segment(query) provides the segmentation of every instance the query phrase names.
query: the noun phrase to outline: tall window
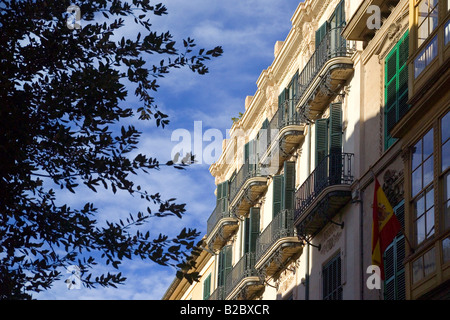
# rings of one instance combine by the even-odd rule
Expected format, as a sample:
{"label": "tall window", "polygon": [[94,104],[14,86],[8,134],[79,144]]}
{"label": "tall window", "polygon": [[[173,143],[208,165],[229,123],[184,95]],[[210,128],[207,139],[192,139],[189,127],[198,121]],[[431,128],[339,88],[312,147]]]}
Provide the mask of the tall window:
{"label": "tall window", "polygon": [[[438,25],[439,15],[439,0],[421,0],[417,7],[418,22],[417,45],[418,48],[424,43],[426,42]],[[437,57],[438,45],[438,37],[436,34],[421,51],[416,58],[414,62],[415,78],[417,78],[430,63]]]}
{"label": "tall window", "polygon": [[323,283],[323,300],[342,300],[342,293],[343,287],[342,289],[341,272],[341,259],[340,253],[330,261],[324,266],[322,271]]}
{"label": "tall window", "polygon": [[443,193],[444,229],[450,228],[450,113],[447,113],[441,120],[441,142],[440,140],[441,148],[441,173],[444,192]]}
{"label": "tall window", "polygon": [[407,103],[408,97],[408,69],[407,62],[409,54],[409,31],[405,34],[387,56],[385,62],[385,149],[388,149],[395,141],[395,139],[391,137],[390,132],[395,125],[406,113],[410,107]]}
{"label": "tall window", "polygon": [[211,292],[211,274],[209,274],[206,278],[203,283],[203,300],[208,300],[210,296]]}
{"label": "tall window", "polygon": [[[384,287],[384,300],[403,300],[406,298],[405,283],[405,269],[403,263],[405,256],[405,236],[400,232],[390,245],[386,248],[384,255],[385,276]],[[404,201],[393,208],[394,212],[403,228],[404,226]]]}
{"label": "tall window", "polygon": [[433,136],[434,130],[432,129],[426,133],[423,138],[419,140],[413,148],[412,161],[412,175],[411,179],[412,183],[412,188],[411,192],[413,200],[415,233],[416,237],[416,243],[419,245],[434,234],[434,195],[433,172]]}
{"label": "tall window", "polygon": [[418,47],[420,47],[437,27],[438,25],[438,0],[423,0],[419,3],[418,10]]}

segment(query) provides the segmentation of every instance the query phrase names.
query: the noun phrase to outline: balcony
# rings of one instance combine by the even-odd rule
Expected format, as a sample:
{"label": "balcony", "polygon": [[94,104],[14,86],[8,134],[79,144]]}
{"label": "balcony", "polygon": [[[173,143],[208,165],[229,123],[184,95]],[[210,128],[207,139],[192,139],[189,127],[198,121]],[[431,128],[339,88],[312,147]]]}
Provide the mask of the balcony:
{"label": "balcony", "polygon": [[353,62],[351,57],[355,51],[355,42],[346,40],[340,35],[344,27],[337,27],[329,31],[317,48],[299,75],[299,84],[297,108],[300,115],[310,119],[316,119],[332,101],[353,74]]}
{"label": "balcony", "polygon": [[295,148],[301,141],[304,137],[305,121],[304,122],[296,111],[293,115],[283,115],[282,109],[289,110],[289,104],[294,103],[298,100],[296,99],[289,100],[286,100],[282,106],[277,111],[271,120],[267,129],[261,129],[259,135],[260,137],[265,134],[261,147],[267,149],[261,156],[259,161],[262,167],[267,168],[267,170],[271,175],[275,174],[287,159]]}
{"label": "balcony", "polygon": [[369,9],[372,5],[380,9],[381,21],[383,24],[391,13],[392,10],[397,6],[400,1],[398,0],[366,0],[361,2],[360,6],[358,7],[356,11],[353,15],[342,33],[346,39],[350,40],[365,41],[370,41],[374,36],[377,30],[376,28],[368,28],[368,22],[373,16],[373,11]]}
{"label": "balcony", "polygon": [[218,286],[213,292],[208,299],[209,300],[215,301],[216,300],[225,300],[225,291],[223,286]]}
{"label": "balcony", "polygon": [[259,197],[267,188],[267,179],[268,173],[257,164],[251,164],[247,160],[242,166],[234,178],[230,183],[230,212],[234,212],[235,216],[245,216],[249,211]]}
{"label": "balcony", "polygon": [[265,287],[258,276],[257,271],[254,267],[255,263],[255,253],[251,252],[245,254],[235,265],[226,278],[225,293],[225,297],[229,300],[250,300],[260,291]]}
{"label": "balcony", "polygon": [[228,199],[221,199],[212,213],[207,222],[207,237],[206,242],[212,250],[219,250],[223,247],[233,234],[237,231],[239,226],[238,223],[239,220],[232,214],[228,208]]}
{"label": "balcony", "polygon": [[345,206],[351,198],[351,190],[350,186],[353,182],[352,165],[354,155],[349,153],[337,153],[326,156],[296,192],[295,198],[296,206],[294,224],[300,237],[316,235],[327,223],[331,221],[341,208]]}
{"label": "balcony", "polygon": [[256,259],[255,268],[265,276],[272,277],[276,275],[286,267],[290,261],[294,259],[300,255],[303,249],[302,242],[299,241],[295,233],[293,222],[293,210],[283,210],[274,217],[272,221],[262,232],[256,241]]}

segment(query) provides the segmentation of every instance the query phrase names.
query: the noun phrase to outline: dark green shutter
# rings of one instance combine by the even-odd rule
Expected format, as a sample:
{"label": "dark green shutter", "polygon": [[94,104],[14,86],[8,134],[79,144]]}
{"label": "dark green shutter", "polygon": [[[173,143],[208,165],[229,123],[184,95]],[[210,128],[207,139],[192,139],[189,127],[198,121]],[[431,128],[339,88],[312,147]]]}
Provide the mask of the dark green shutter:
{"label": "dark green shutter", "polygon": [[329,182],[332,184],[340,184],[342,172],[342,108],[341,103],[335,103],[330,105],[329,132],[329,166]]}
{"label": "dark green shutter", "polygon": [[327,156],[328,152],[328,119],[319,119],[315,121],[316,145],[316,154],[315,159],[316,163],[316,167],[320,164],[323,159]]}
{"label": "dark green shutter", "polygon": [[[384,300],[406,300],[405,275],[405,271],[403,263],[405,256],[405,239],[403,234],[399,233],[393,241],[387,248],[384,254],[385,282],[384,280]],[[404,227],[404,201],[403,201],[393,209],[402,227]]]}
{"label": "dark green shutter", "polygon": [[225,284],[226,278],[232,267],[232,247],[233,246],[230,245],[223,247],[219,254],[219,258],[218,277],[218,286],[224,286]]}
{"label": "dark green shutter", "polygon": [[229,181],[225,181],[217,186],[217,205],[221,204],[221,212],[224,213],[228,211],[228,203],[229,185]]}
{"label": "dark green shutter", "polygon": [[294,209],[295,187],[295,162],[291,161],[286,161],[284,164],[284,198],[283,209]]}
{"label": "dark green shutter", "polygon": [[284,176],[282,175],[277,175],[273,177],[273,217],[275,217],[279,214],[282,209],[283,199],[283,192]]}
{"label": "dark green shutter", "polygon": [[204,280],[203,285],[203,300],[208,300],[210,296],[211,286],[211,274],[209,274],[207,278]]}
{"label": "dark green shutter", "polygon": [[256,207],[251,207],[250,210],[249,217],[246,221],[248,224],[248,242],[247,247],[245,251],[245,253],[250,252],[255,252],[256,250],[256,240],[259,235],[260,221],[260,208]]}
{"label": "dark green shutter", "polygon": [[339,155],[342,151],[342,107],[341,103],[335,103],[330,105],[329,131],[329,140],[330,146],[329,148],[330,154],[339,153]]}
{"label": "dark green shutter", "polygon": [[247,164],[249,163],[250,153],[250,142],[249,142],[245,144],[244,149],[244,163]]}
{"label": "dark green shutter", "polygon": [[315,48],[317,49],[320,45],[323,40],[326,36],[326,35],[330,28],[329,22],[327,21],[319,27],[315,34]]}
{"label": "dark green shutter", "polygon": [[251,235],[250,228],[251,225],[250,221],[250,217],[246,217],[244,221],[244,254],[248,253],[250,249],[250,239]]}

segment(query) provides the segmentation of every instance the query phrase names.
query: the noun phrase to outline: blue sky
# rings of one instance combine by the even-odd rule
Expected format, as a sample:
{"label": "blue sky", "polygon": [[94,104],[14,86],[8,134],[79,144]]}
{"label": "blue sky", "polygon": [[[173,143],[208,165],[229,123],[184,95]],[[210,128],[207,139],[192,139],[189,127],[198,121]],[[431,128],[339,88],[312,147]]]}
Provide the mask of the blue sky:
{"label": "blue sky", "polygon": [[[201,121],[203,132],[211,128],[220,130],[224,136],[232,124],[231,118],[244,111],[244,101],[246,96],[255,94],[256,81],[263,70],[273,62],[274,42],[285,39],[291,27],[291,18],[300,1],[296,0],[273,1],[269,0],[222,1],[202,0],[165,0],[169,15],[155,18],[153,25],[159,32],[169,30],[178,41],[189,36],[195,40],[199,48],[212,48],[220,44],[224,50],[223,56],[212,60],[208,63],[210,73],[203,76],[196,75],[187,69],[174,70],[159,82],[161,87],[155,95],[157,104],[161,111],[169,115],[170,125],[164,129],[156,128],[153,121],[133,123],[143,132],[139,152],[158,158],[162,162],[169,160],[173,149],[178,142],[171,140],[172,133],[178,129],[188,130],[193,135],[195,121]],[[187,212],[182,219],[168,217],[150,222],[149,229],[155,238],[159,234],[176,235],[184,227],[195,228],[204,234],[206,230],[206,222],[215,206],[214,179],[209,172],[209,163],[195,164],[186,171],[179,171],[172,168],[166,168],[137,177],[136,182],[151,192],[160,192],[164,199],[176,198],[178,203],[186,203]],[[126,284],[117,288],[107,288],[68,290],[64,281],[57,281],[52,289],[33,296],[38,299],[121,299],[131,300],[144,299],[160,299],[174,278],[176,270],[140,260],[124,261],[121,268],[122,274],[128,278]],[[75,205],[92,201],[99,209],[98,221],[113,220],[125,217],[130,213],[145,210],[147,203],[126,194],[112,194],[109,190],[93,193],[87,190],[81,190],[75,195],[64,195],[61,200]],[[105,266],[98,265],[99,270],[107,270]],[[203,148],[210,143],[205,141]]]}

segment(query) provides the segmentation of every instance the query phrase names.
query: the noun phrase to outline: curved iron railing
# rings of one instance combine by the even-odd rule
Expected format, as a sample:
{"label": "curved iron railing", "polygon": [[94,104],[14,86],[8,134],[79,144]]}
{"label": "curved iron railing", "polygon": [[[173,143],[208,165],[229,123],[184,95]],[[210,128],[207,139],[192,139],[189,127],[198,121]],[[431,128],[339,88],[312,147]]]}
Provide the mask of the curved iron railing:
{"label": "curved iron railing", "polygon": [[262,256],[274,243],[280,239],[287,237],[291,237],[295,236],[295,233],[293,223],[293,219],[294,215],[293,210],[283,210],[275,216],[270,224],[263,230],[259,236],[256,241],[256,261],[258,261]]}
{"label": "curved iron railing", "polygon": [[354,177],[352,171],[352,163],[354,154],[348,153],[332,153],[325,157],[299,188],[296,192],[295,197],[296,206],[295,215],[295,220],[303,214],[303,213],[326,187],[334,185],[350,185],[353,181]]}
{"label": "curved iron railing", "polygon": [[232,290],[246,277],[256,276],[258,271],[254,268],[255,262],[255,252],[250,252],[243,255],[241,259],[235,264],[231,271],[227,276],[225,286],[225,297],[229,295]]}
{"label": "curved iron railing", "polygon": [[212,213],[208,219],[207,224],[207,234],[209,235],[220,220],[225,218],[229,218],[233,217],[232,213],[228,210],[228,199],[224,198],[219,200],[215,208]]}
{"label": "curved iron railing", "polygon": [[298,78],[299,86],[298,85],[297,103],[303,96],[324,65],[332,58],[341,57],[350,57],[355,51],[355,41],[349,41],[342,37],[341,34],[345,26],[346,25],[330,29],[316,49],[303,69]]}
{"label": "curved iron railing", "polygon": [[255,177],[262,177],[267,176],[267,173],[262,170],[257,161],[251,161],[247,160],[241,167],[235,177],[230,183],[230,203],[232,202],[241,188],[245,183],[249,179]]}

